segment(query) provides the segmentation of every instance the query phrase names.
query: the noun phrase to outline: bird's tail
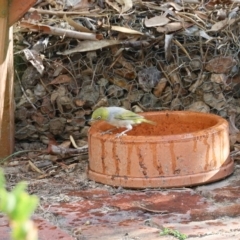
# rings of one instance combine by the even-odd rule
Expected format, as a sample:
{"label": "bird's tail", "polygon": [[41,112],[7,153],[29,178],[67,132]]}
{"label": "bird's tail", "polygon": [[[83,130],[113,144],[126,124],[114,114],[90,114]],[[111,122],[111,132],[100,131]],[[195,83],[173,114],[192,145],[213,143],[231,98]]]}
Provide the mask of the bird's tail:
{"label": "bird's tail", "polygon": [[153,121],[151,121],[147,119],[145,119],[144,117],[143,122],[153,125],[157,125],[157,123]]}

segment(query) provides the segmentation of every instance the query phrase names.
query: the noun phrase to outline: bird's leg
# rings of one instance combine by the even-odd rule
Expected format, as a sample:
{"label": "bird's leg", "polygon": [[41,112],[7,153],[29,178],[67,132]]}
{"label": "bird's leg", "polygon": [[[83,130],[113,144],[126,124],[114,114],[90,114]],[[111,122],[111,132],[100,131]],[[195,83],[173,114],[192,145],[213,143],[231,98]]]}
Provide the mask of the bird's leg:
{"label": "bird's leg", "polygon": [[132,125],[130,124],[127,126],[126,127],[127,129],[118,134],[116,134],[116,138],[118,138],[124,135],[128,135],[125,133],[131,130],[132,130]]}
{"label": "bird's leg", "polygon": [[112,133],[113,130],[118,129],[116,127],[114,128],[112,128],[108,130],[101,133],[101,135],[108,134]]}

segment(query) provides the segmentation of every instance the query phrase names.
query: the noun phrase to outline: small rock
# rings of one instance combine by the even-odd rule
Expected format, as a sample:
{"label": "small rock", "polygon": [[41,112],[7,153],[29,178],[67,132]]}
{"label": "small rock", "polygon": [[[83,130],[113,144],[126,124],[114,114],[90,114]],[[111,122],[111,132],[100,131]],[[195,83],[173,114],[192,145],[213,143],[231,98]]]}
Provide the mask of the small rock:
{"label": "small rock", "polygon": [[202,62],[200,57],[195,57],[197,58],[193,58],[191,62],[190,60],[189,66],[190,65],[191,70],[194,71],[202,69]]}
{"label": "small rock", "polygon": [[138,105],[134,105],[132,108],[133,112],[138,113],[144,112]]}
{"label": "small rock", "polygon": [[82,127],[85,126],[86,120],[84,117],[81,117],[77,118],[73,118],[70,123],[72,126]]}
{"label": "small rock", "polygon": [[26,120],[27,116],[27,112],[28,112],[27,108],[23,107],[18,107],[20,108],[16,110],[15,113],[15,120],[19,120],[22,121]]}
{"label": "small rock", "polygon": [[178,98],[176,98],[172,100],[170,107],[171,110],[180,110],[180,109],[182,106],[181,100]]}
{"label": "small rock", "polygon": [[49,123],[45,124],[41,124],[41,125],[36,124],[34,125],[38,132],[39,133],[46,133],[49,129]]}
{"label": "small rock", "polygon": [[203,96],[204,102],[213,108],[217,110],[221,110],[225,107],[227,102],[222,93],[218,94],[212,93],[214,92],[210,92],[208,93],[204,93]]}
{"label": "small rock", "polygon": [[144,91],[140,90],[135,90],[131,91],[129,94],[128,92],[127,99],[128,99],[130,103],[134,103],[135,101],[135,103],[140,101],[140,100],[143,96],[145,94]]}
{"label": "small rock", "polygon": [[146,108],[153,108],[156,103],[158,100],[152,93],[148,93],[144,94],[144,95],[140,102],[141,102],[142,105]]}
{"label": "small rock", "polygon": [[85,103],[83,105],[86,107],[91,107],[95,105],[96,104],[99,97],[99,87],[94,84],[91,85],[83,86],[79,94],[79,100],[81,100]]}
{"label": "small rock", "polygon": [[21,81],[22,85],[25,90],[28,89],[33,89],[35,87],[39,80],[41,76],[39,72],[37,71],[35,67],[31,66],[30,66],[24,71]]}
{"label": "small rock", "polygon": [[193,111],[208,113],[210,112],[210,107],[203,102],[202,101],[198,101],[191,104],[191,105],[186,108],[186,110]]}
{"label": "small rock", "polygon": [[117,98],[119,98],[123,96],[124,95],[124,91],[121,87],[114,85],[110,85],[107,90],[108,97]]}
{"label": "small rock", "polygon": [[121,102],[120,99],[109,98],[108,101],[108,105],[111,106],[121,106]]}
{"label": "small rock", "polygon": [[35,132],[36,134],[36,128],[32,125],[29,124],[21,128],[16,130],[15,133],[15,138],[19,140],[28,139],[28,138],[33,136],[34,134]]}
{"label": "small rock", "polygon": [[65,127],[66,121],[66,119],[64,118],[56,118],[51,120],[50,119],[49,126],[49,131],[54,135],[60,135],[63,131]]}
{"label": "small rock", "polygon": [[88,132],[90,127],[86,126],[82,128],[80,132],[80,137],[87,137],[88,136]]}
{"label": "small rock", "polygon": [[138,81],[140,85],[140,86],[145,92],[149,92],[157,85],[160,80],[161,76],[161,72],[155,67],[148,67],[150,68],[146,68],[138,72]]}
{"label": "small rock", "polygon": [[44,87],[43,88],[42,84],[37,84],[34,88],[34,92],[35,96],[38,96],[36,97],[41,98],[45,96],[47,92],[46,91]]}
{"label": "small rock", "polygon": [[49,138],[48,137],[44,135],[40,135],[40,141],[44,144],[48,145],[49,143]]}

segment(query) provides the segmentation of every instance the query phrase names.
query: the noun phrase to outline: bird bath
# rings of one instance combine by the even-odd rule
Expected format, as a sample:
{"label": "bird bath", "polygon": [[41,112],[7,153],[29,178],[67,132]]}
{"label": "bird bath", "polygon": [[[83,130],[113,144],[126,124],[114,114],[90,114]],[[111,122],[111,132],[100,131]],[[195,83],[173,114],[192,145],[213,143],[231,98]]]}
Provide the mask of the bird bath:
{"label": "bird bath", "polygon": [[219,180],[231,174],[234,169],[234,164],[229,155],[230,150],[229,141],[228,122],[224,119],[216,115],[203,113],[183,111],[164,111],[162,112],[149,112],[141,114],[146,118],[156,122],[156,126],[143,123],[135,127],[125,136],[118,138],[115,136],[123,129],[117,129],[111,134],[102,135],[101,132],[105,131],[113,127],[107,123],[101,121],[94,124],[89,131],[89,164],[88,175],[90,179],[105,184],[133,188],[179,187],[199,185]]}

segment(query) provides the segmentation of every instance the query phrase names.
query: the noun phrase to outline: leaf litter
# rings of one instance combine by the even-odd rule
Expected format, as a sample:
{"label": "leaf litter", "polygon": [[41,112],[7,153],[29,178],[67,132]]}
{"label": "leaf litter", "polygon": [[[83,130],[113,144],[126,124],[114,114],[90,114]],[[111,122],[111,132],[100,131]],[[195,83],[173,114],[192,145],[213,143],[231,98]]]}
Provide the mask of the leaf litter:
{"label": "leaf litter", "polygon": [[[85,174],[87,165],[87,134],[90,126],[88,122],[94,109],[103,106],[121,106],[137,112],[157,110],[186,110],[215,113],[229,120],[232,155],[238,160],[240,153],[240,114],[239,41],[240,17],[238,4],[228,0],[221,1],[211,0],[206,3],[195,0],[176,1],[170,2],[158,1],[125,0],[75,1],[43,1],[39,0],[14,27],[14,51],[16,75],[15,86],[15,100],[16,104],[15,119],[16,130],[15,134],[16,142],[15,151],[22,154],[15,155],[11,162],[6,161],[6,169],[18,166],[22,171],[15,176],[16,181],[24,176],[28,179],[61,178],[68,176],[69,180],[77,176],[83,187],[95,185],[88,181]],[[20,152],[31,151],[24,154]]]}

